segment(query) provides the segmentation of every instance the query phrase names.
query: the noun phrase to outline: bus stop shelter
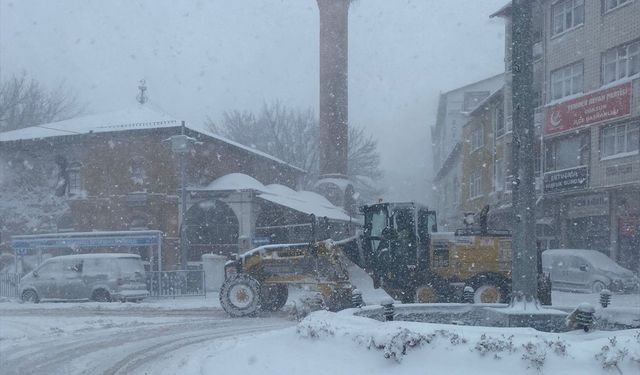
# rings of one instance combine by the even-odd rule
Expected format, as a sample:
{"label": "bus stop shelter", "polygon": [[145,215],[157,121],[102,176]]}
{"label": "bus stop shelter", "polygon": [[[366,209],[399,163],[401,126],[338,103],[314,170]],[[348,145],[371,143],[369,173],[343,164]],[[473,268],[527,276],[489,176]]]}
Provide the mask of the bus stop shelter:
{"label": "bus stop shelter", "polygon": [[54,256],[86,253],[115,252],[128,252],[139,253],[141,249],[147,250],[147,254],[141,255],[144,261],[149,264],[150,270],[155,271],[162,271],[162,232],[157,230],[147,230],[143,231],[111,231],[89,232],[74,232],[11,236],[11,246],[16,256],[16,273],[23,273],[25,256],[31,258],[37,266],[42,263],[47,255]]}

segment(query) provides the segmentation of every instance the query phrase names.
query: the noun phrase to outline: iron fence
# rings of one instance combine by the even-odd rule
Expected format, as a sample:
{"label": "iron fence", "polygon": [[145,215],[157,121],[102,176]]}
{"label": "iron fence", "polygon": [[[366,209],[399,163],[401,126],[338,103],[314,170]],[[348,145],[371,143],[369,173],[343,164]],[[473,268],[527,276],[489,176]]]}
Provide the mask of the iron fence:
{"label": "iron fence", "polygon": [[0,297],[15,298],[19,297],[19,289],[20,275],[16,273],[0,273]]}
{"label": "iron fence", "polygon": [[177,271],[151,271],[146,273],[147,288],[150,293],[150,297],[164,298],[169,297],[192,296],[202,296],[206,295],[204,270],[179,270]]}

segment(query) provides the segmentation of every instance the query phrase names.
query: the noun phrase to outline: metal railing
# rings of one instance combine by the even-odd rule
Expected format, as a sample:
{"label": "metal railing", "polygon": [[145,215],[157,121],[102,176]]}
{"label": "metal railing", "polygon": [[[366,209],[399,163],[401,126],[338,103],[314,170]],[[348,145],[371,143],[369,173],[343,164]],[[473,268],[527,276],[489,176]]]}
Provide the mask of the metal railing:
{"label": "metal railing", "polygon": [[0,273],[0,297],[15,298],[19,297],[19,289],[20,275],[16,273]]}
{"label": "metal railing", "polygon": [[147,288],[151,297],[164,298],[172,298],[184,296],[206,296],[205,281],[204,270],[179,270],[177,271],[151,271],[146,273]]}

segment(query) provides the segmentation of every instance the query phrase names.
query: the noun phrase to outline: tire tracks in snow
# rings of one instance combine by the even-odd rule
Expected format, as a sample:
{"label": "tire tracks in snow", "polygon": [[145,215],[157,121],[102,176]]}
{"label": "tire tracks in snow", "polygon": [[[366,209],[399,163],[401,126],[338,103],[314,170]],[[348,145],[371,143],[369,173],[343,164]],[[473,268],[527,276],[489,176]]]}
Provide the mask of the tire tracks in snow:
{"label": "tire tracks in snow", "polygon": [[61,374],[103,374],[108,375],[131,374],[142,365],[169,353],[189,346],[221,338],[266,331],[291,326],[293,322],[280,319],[236,319],[228,320],[208,319],[188,322],[159,324],[152,327],[147,326],[133,327],[112,331],[106,330],[88,333],[88,337],[77,338],[77,335],[44,340],[6,349],[1,361],[2,373],[7,375],[44,374],[52,375]]}
{"label": "tire tracks in snow", "polygon": [[184,349],[185,347],[216,339],[224,338],[232,336],[242,335],[267,331],[271,329],[283,328],[289,325],[275,325],[273,326],[266,326],[258,328],[251,328],[231,329],[218,332],[214,334],[207,334],[195,337],[191,337],[169,342],[164,342],[131,354],[119,362],[109,370],[103,372],[103,375],[133,374],[135,370],[159,357],[174,351]]}

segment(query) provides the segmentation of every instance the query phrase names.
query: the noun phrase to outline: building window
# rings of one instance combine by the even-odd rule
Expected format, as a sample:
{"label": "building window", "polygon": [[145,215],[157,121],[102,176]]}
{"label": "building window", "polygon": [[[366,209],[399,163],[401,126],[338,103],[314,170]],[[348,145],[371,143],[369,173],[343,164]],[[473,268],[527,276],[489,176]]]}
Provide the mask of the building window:
{"label": "building window", "polygon": [[638,74],[640,71],[640,41],[636,41],[625,45],[613,48],[604,53],[602,59],[602,73],[603,85],[620,79]]}
{"label": "building window", "polygon": [[504,109],[499,105],[493,108],[493,121],[495,132],[496,137],[498,137],[504,134],[505,132]]}
{"label": "building window", "polygon": [[473,199],[478,197],[482,195],[482,174],[480,170],[475,170],[470,174],[469,191],[469,199]]}
{"label": "building window", "polygon": [[584,23],[584,0],[563,0],[565,1],[560,1],[553,5],[552,10],[552,34],[556,35],[576,27]]}
{"label": "building window", "polygon": [[471,136],[471,151],[473,152],[483,147],[484,145],[484,135],[483,128],[481,127],[477,127],[471,131],[470,138]]}
{"label": "building window", "polygon": [[490,95],[490,91],[478,91],[476,92],[465,92],[464,97],[463,112],[470,112],[475,108],[486,98]]}
{"label": "building window", "polygon": [[612,10],[617,8],[623,5],[631,3],[634,0],[603,0],[603,13],[605,13]]}
{"label": "building window", "polygon": [[501,159],[496,159],[494,163],[494,191],[500,191],[504,190],[505,181],[504,179],[503,160]]}
{"label": "building window", "polygon": [[590,153],[590,134],[588,131],[573,135],[550,140],[545,143],[545,170],[550,171],[566,169],[580,166],[588,164]]}
{"label": "building window", "polygon": [[555,70],[551,74],[551,88],[552,100],[556,100],[567,96],[583,92],[583,64],[581,60],[580,62]]}
{"label": "building window", "polygon": [[64,214],[64,215],[60,217],[57,221],[56,226],[57,224],[57,232],[70,232],[74,230],[74,224],[73,217],[69,214]]}
{"label": "building window", "polygon": [[146,175],[142,159],[135,159],[131,160],[129,169],[130,175],[130,179],[136,184],[143,184],[146,177]]}
{"label": "building window", "polygon": [[614,156],[622,156],[626,154],[637,154],[640,146],[640,125],[636,123],[637,124],[625,124],[614,126],[612,126],[601,129],[601,157],[604,158]]}
{"label": "building window", "polygon": [[458,178],[456,177],[454,177],[453,181],[452,196],[452,200],[455,207],[458,203],[458,196],[460,187],[459,185]]}
{"label": "building window", "polygon": [[145,216],[139,215],[137,215],[132,217],[129,223],[129,229],[132,230],[147,230],[149,221]]}
{"label": "building window", "polygon": [[80,170],[81,170],[81,163],[71,163],[67,169],[68,181],[68,185],[67,191],[69,195],[77,195],[81,193],[83,189]]}

